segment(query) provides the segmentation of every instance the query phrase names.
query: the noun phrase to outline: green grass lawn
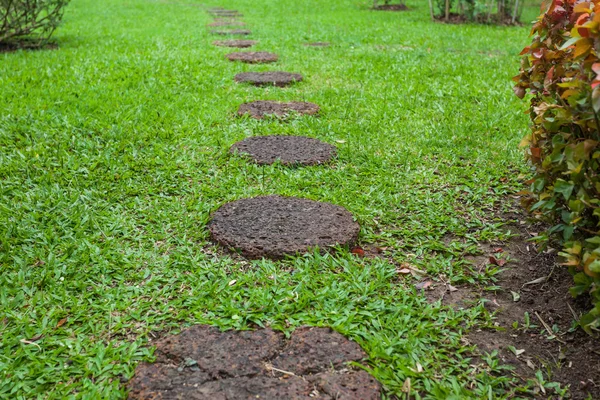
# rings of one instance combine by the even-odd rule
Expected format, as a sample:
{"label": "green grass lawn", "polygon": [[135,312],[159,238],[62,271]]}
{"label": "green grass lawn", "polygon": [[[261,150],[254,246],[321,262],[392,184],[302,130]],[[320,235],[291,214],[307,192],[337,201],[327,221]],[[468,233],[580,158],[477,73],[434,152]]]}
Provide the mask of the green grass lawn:
{"label": "green grass lawn", "polygon": [[[0,398],[124,398],[124,385],[140,360],[152,360],[152,338],[200,322],[237,330],[268,325],[288,332],[303,324],[329,326],[359,342],[369,355],[370,372],[385,385],[387,396],[402,396],[410,377],[412,396],[432,399],[501,398],[528,389],[526,384],[497,373],[503,369],[493,355],[475,361],[463,337],[470,329],[492,324],[482,303],[460,310],[429,302],[414,286],[418,278],[397,274],[397,266],[405,262],[427,272],[430,278],[458,285],[490,286],[494,270],[475,271],[463,257],[476,251],[477,242],[506,238],[505,221],[497,217],[527,168],[517,144],[528,129],[524,103],[512,95],[510,78],[518,73],[518,54],[528,41],[528,27],[456,26],[430,23],[426,1],[410,2],[410,13],[369,12],[367,0],[227,0],[209,5],[240,9],[259,44],[253,49],[280,54],[276,65],[250,66],[226,61],[223,55],[234,50],[214,47],[207,27],[212,18],[193,0],[73,0],[55,37],[59,50],[0,53]],[[333,256],[308,255],[281,262],[244,260],[223,254],[210,242],[206,225],[211,212],[227,201],[267,194],[298,196],[343,205],[361,223],[360,245],[386,247],[385,257],[361,259],[343,249]],[[339,146],[339,158],[331,165],[302,168],[260,167],[227,153],[231,143],[259,134],[308,135]],[[258,100],[311,101],[322,106],[322,116],[260,121],[233,116],[241,102]],[[256,88],[234,83],[233,76],[240,71],[282,70],[303,73],[305,81],[290,88]],[[316,41],[332,42],[329,48],[308,48],[301,44]]]}

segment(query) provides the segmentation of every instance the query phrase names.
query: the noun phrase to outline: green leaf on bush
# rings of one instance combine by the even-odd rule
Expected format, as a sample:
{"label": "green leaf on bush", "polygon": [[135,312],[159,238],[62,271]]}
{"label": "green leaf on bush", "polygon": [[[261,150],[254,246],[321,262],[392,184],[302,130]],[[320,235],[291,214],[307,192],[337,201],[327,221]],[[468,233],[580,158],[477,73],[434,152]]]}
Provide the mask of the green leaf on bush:
{"label": "green leaf on bush", "polygon": [[561,179],[557,179],[555,184],[554,185],[554,192],[562,194],[564,197],[567,201],[570,197],[574,188],[574,184]]}
{"label": "green leaf on bush", "polygon": [[600,112],[600,87],[596,87],[592,92],[592,104],[593,108],[596,113]]}
{"label": "green leaf on bush", "polygon": [[588,267],[590,271],[594,272],[595,273],[600,273],[600,260],[595,260],[591,263],[590,263]]}
{"label": "green leaf on bush", "polygon": [[600,245],[600,236],[596,236],[586,239],[586,242],[593,244],[595,244]]}

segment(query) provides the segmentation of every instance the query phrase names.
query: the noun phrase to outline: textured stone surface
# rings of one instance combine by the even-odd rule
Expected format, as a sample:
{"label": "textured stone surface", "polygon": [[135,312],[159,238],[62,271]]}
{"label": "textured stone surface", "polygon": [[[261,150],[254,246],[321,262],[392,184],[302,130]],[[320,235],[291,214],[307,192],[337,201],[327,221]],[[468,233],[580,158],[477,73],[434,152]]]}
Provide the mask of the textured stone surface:
{"label": "textured stone surface", "polygon": [[267,115],[286,116],[292,113],[296,113],[310,115],[314,115],[318,113],[320,109],[319,105],[307,102],[287,102],[265,101],[254,101],[254,102],[242,104],[238,110],[238,115],[242,116],[247,114],[254,118],[260,119]]}
{"label": "textured stone surface", "polygon": [[[252,331],[236,331],[220,332],[218,328],[203,325],[190,328],[177,335],[157,342],[156,363],[139,363],[134,376],[128,385],[130,399],[201,399],[205,400],[270,399],[275,400],[284,399],[363,400],[380,399],[382,386],[364,370],[348,370],[345,362],[361,360],[367,356],[356,343],[350,341],[338,333],[327,328],[304,327],[297,329],[287,342],[283,334],[267,329]],[[276,365],[287,365],[288,369],[280,369]],[[324,371],[313,375],[307,371]],[[298,359],[298,353],[308,354]],[[342,360],[343,356],[348,356],[348,360]]]}
{"label": "textured stone surface", "polygon": [[247,25],[244,22],[232,19],[219,19],[207,25],[210,27],[214,27],[233,26],[243,26]]}
{"label": "textured stone surface", "polygon": [[243,17],[243,15],[237,10],[230,10],[219,8],[214,8],[207,11],[215,17]]}
{"label": "textured stone surface", "polygon": [[246,36],[251,34],[251,31],[247,30],[239,29],[234,29],[230,30],[212,30],[211,33],[213,34],[225,36]]}
{"label": "textured stone surface", "polygon": [[350,361],[359,361],[364,358],[364,352],[356,342],[349,341],[341,335],[337,334],[332,330],[327,328],[316,329],[311,327],[303,327],[296,330],[285,348],[273,362],[274,367],[301,375],[313,374],[326,371],[332,368],[336,369],[343,368],[345,364]]}
{"label": "textured stone surface", "polygon": [[214,45],[222,47],[223,47],[246,48],[251,47],[257,43],[256,41],[250,40],[219,40],[213,42]]}
{"label": "textured stone surface", "polygon": [[224,56],[231,61],[238,61],[246,63],[270,63],[278,61],[278,55],[273,53],[265,52],[237,52],[235,53],[231,53]]}
{"label": "textured stone surface", "polygon": [[235,76],[235,81],[241,83],[248,83],[257,86],[274,86],[281,87],[288,86],[297,82],[302,81],[303,77],[299,74],[280,71],[271,71],[267,72],[246,72],[240,73]]}
{"label": "textured stone surface", "polygon": [[273,135],[269,136],[260,136],[247,138],[233,145],[229,150],[234,153],[236,152],[250,156],[257,164],[271,164],[277,161],[287,165],[314,165],[324,163],[330,161],[336,154],[336,147],[327,143],[322,142],[316,139],[299,136],[280,136]]}
{"label": "textured stone surface", "polygon": [[245,199],[225,204],[214,213],[208,227],[214,240],[227,248],[238,250],[248,258],[270,257],[276,259],[290,255],[306,253],[317,246],[322,252],[334,245],[351,245],[356,241],[360,229],[350,213],[341,206],[299,198],[276,196],[264,196]]}

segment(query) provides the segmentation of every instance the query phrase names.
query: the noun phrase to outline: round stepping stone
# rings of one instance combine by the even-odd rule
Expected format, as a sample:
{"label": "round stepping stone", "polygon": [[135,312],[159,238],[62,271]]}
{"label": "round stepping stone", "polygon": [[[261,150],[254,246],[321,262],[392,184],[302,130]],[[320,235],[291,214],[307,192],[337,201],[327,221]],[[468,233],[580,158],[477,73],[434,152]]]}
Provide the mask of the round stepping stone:
{"label": "round stepping stone", "polygon": [[226,247],[240,251],[245,256],[249,258],[267,257],[277,259],[290,255],[303,254],[316,247],[322,250],[338,245],[352,245],[357,239],[360,228],[348,211],[340,206],[306,199],[273,195],[244,199],[223,205],[213,215],[208,227],[213,240]]}
{"label": "round stepping stone", "polygon": [[253,101],[253,102],[242,104],[238,110],[238,115],[241,116],[248,114],[253,118],[260,119],[267,115],[274,115],[284,117],[294,112],[301,114],[314,115],[318,113],[321,107],[313,103],[305,102],[287,102],[265,101]]}
{"label": "round stepping stone", "polygon": [[269,72],[248,72],[240,73],[235,76],[235,81],[239,83],[248,83],[257,86],[269,86],[271,85],[279,87],[289,86],[294,83],[302,81],[303,77],[299,74],[279,71],[271,71]]}
{"label": "round stepping stone", "polygon": [[252,32],[248,30],[234,29],[235,30],[230,30],[222,31],[214,30],[210,32],[213,34],[226,36],[224,35],[240,35],[244,36],[252,34],[250,33]]}
{"label": "round stepping stone", "polygon": [[305,43],[304,46],[315,47],[326,47],[330,46],[330,43],[328,42],[316,42],[312,43]]}
{"label": "round stepping stone", "polygon": [[214,45],[222,47],[226,47],[245,48],[251,47],[257,43],[256,41],[250,40],[219,40],[213,42]]}
{"label": "round stepping stone", "polygon": [[288,339],[281,333],[268,328],[254,331],[230,331],[222,332],[217,328],[205,325],[197,325],[183,331],[178,335],[165,338],[156,343],[156,363],[139,363],[134,376],[127,385],[130,400],[153,399],[194,399],[198,400],[233,399],[259,399],[268,400],[291,399],[343,399],[380,400],[382,390],[380,383],[364,370],[351,368],[347,362],[360,362],[367,356],[357,343],[328,328],[303,327],[296,329]]}
{"label": "round stepping stone", "polygon": [[236,143],[230,148],[230,152],[243,154],[249,156],[258,164],[272,164],[278,161],[285,165],[315,165],[329,162],[336,154],[336,147],[312,138],[300,136],[280,136],[272,135],[270,136],[264,136],[250,137]]}
{"label": "round stepping stone", "polygon": [[273,53],[265,52],[238,52],[234,53],[231,53],[224,56],[231,61],[238,61],[246,63],[267,63],[276,62],[278,59],[278,55]]}
{"label": "round stepping stone", "polygon": [[409,10],[407,6],[403,4],[386,4],[382,5],[378,5],[372,8],[373,10],[386,11],[404,11]]}
{"label": "round stepping stone", "polygon": [[207,11],[209,12],[209,13],[216,16],[241,16],[241,15],[238,10],[229,10],[221,8],[214,8]]}
{"label": "round stepping stone", "polygon": [[210,27],[214,27],[233,26],[243,26],[247,25],[244,22],[235,20],[217,20],[207,25]]}

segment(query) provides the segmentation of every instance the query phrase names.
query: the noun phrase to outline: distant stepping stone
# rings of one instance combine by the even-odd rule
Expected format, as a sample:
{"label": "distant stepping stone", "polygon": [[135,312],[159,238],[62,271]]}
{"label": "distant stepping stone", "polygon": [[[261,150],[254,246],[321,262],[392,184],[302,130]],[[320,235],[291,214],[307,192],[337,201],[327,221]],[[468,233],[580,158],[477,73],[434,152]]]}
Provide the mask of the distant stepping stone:
{"label": "distant stepping stone", "polygon": [[254,160],[257,164],[271,164],[278,161],[285,165],[315,165],[325,163],[331,161],[336,155],[336,147],[327,143],[312,138],[300,136],[287,136],[272,135],[264,136],[250,137],[236,143],[230,148],[230,152],[243,154],[248,156]]}
{"label": "distant stepping stone", "polygon": [[212,239],[225,247],[239,251],[247,258],[265,258],[280,259],[288,255],[305,254],[317,246],[322,252],[335,245],[347,246],[353,244],[357,239],[360,228],[348,211],[341,206],[299,198],[275,196],[264,196],[260,197],[244,199],[223,205],[214,213],[208,226]]}
{"label": "distant stepping stone", "polygon": [[269,328],[252,331],[221,331],[215,327],[204,325],[197,325],[183,331],[177,335],[164,338],[156,343],[156,363],[141,362],[127,386],[130,400],[153,399],[195,399],[199,400],[260,398],[265,400],[288,399],[314,399],[315,391],[319,393],[318,399],[377,400],[381,398],[382,386],[366,371],[349,367],[348,362],[360,362],[368,356],[357,343],[328,328],[300,327],[287,340],[282,333]]}
{"label": "distant stepping stone", "polygon": [[407,5],[401,4],[385,4],[383,5],[378,5],[373,7],[372,10],[389,11],[405,11],[409,9]]}
{"label": "distant stepping stone", "polygon": [[247,25],[244,22],[235,20],[217,20],[207,25],[210,27],[214,27],[233,26],[243,26]]}
{"label": "distant stepping stone", "polygon": [[278,55],[273,53],[265,52],[238,52],[236,53],[231,53],[224,56],[231,61],[238,61],[246,63],[270,63],[278,61]]}
{"label": "distant stepping stone", "polygon": [[222,47],[247,48],[254,46],[257,42],[253,40],[219,40],[213,42],[214,45]]}
{"label": "distant stepping stone", "polygon": [[242,116],[247,114],[253,118],[260,119],[268,115],[273,115],[283,117],[287,116],[292,113],[295,113],[309,115],[315,115],[320,111],[320,107],[314,103],[304,102],[287,102],[265,101],[253,101],[253,102],[242,104],[238,110],[238,115]]}
{"label": "distant stepping stone", "polygon": [[209,13],[216,16],[230,16],[232,15],[237,16],[241,16],[241,15],[238,10],[229,10],[221,8],[215,8],[208,10]]}
{"label": "distant stepping stone", "polygon": [[305,43],[304,46],[313,47],[326,47],[330,46],[330,43],[328,42],[315,42],[311,43]]}
{"label": "distant stepping stone", "polygon": [[288,86],[297,82],[301,82],[303,78],[302,75],[295,73],[291,73],[279,71],[270,71],[268,72],[248,72],[240,73],[235,76],[235,81],[241,83],[248,83],[257,86],[268,86],[270,85],[280,87]]}
{"label": "distant stepping stone", "polygon": [[252,31],[247,30],[236,29],[232,30],[224,30],[226,31],[212,30],[211,33],[213,34],[226,36],[227,35],[233,36],[234,35],[238,36],[239,35],[243,36],[250,35]]}

